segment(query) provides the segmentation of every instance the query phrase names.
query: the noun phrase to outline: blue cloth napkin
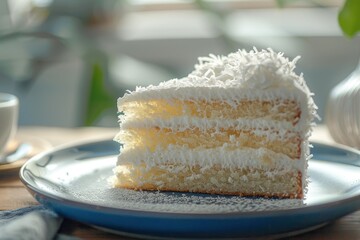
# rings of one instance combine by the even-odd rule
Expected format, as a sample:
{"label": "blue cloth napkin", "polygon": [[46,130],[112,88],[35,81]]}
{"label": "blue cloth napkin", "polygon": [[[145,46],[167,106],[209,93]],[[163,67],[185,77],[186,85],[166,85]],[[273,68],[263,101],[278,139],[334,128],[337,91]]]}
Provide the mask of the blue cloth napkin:
{"label": "blue cloth napkin", "polygon": [[57,234],[63,219],[55,213],[48,209],[43,206],[33,206],[29,207],[7,211],[0,211],[0,240],[50,240],[54,239],[59,240],[74,240],[78,238]]}

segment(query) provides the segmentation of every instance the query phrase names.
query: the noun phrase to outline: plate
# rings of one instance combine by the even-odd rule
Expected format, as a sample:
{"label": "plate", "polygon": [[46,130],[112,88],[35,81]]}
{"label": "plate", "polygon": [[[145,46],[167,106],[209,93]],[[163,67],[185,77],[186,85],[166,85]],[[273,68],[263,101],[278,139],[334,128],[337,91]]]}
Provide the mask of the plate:
{"label": "plate", "polygon": [[360,153],[351,149],[326,145],[318,143],[313,143],[312,153],[314,157],[309,162],[309,187],[304,200],[284,199],[248,198],[232,196],[187,193],[134,191],[122,189],[112,189],[108,182],[116,162],[119,146],[111,140],[107,140],[65,147],[38,155],[26,162],[20,171],[21,179],[36,200],[63,216],[72,219],[103,229],[132,236],[154,238],[243,238],[282,237],[296,234],[314,229],[350,213],[360,209]]}

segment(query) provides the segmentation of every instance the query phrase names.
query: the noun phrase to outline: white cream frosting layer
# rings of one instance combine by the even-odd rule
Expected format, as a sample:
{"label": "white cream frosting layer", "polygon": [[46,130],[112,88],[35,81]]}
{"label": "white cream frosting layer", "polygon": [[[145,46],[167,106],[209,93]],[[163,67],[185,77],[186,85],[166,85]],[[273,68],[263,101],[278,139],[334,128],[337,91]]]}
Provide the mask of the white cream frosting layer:
{"label": "white cream frosting layer", "polygon": [[296,160],[292,159],[285,155],[280,153],[276,153],[268,149],[264,148],[255,149],[249,148],[245,148],[230,150],[225,147],[221,147],[210,149],[192,149],[182,146],[170,145],[166,150],[159,148],[152,152],[148,150],[138,151],[140,150],[132,150],[124,151],[119,155],[117,165],[121,165],[132,164],[136,165],[144,163],[149,167],[167,164],[180,164],[184,166],[198,166],[205,168],[211,167],[215,165],[218,165],[224,168],[245,168],[249,167],[267,170],[272,169],[276,171],[275,169],[286,171],[293,170],[298,170],[303,172],[305,167],[305,161]]}
{"label": "white cream frosting layer", "polygon": [[[299,126],[294,126],[288,122],[263,119],[245,119],[243,118],[235,120],[221,119],[208,119],[185,116],[186,117],[175,117],[170,119],[152,118],[153,119],[140,120],[124,121],[121,125],[121,131],[126,131],[127,129],[148,128],[155,128],[155,127],[171,129],[174,131],[183,131],[196,128],[205,131],[212,129],[220,132],[227,129],[240,130],[251,130],[256,135],[262,136],[267,135],[268,140],[275,139],[285,139],[296,135],[302,138],[307,138],[307,132],[302,130]],[[115,137],[117,141],[121,142],[121,137]]]}

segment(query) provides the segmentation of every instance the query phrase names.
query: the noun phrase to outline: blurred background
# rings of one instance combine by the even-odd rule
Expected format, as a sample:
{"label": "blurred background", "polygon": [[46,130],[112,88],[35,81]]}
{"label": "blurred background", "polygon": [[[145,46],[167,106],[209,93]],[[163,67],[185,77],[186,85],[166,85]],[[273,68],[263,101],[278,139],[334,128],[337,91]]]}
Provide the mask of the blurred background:
{"label": "blurred background", "polygon": [[298,55],[302,57],[296,69],[297,74],[303,72],[309,86],[315,94],[315,100],[319,108],[319,114],[324,121],[324,113],[329,93],[333,87],[348,76],[358,65],[360,54],[360,37],[349,38],[344,36],[337,21],[338,10],[343,4],[343,0],[305,1],[246,0],[202,1],[130,0],[126,1],[102,0],[0,0],[0,91],[12,93],[20,98],[20,126],[36,125],[70,127],[85,126],[117,126],[116,99],[124,94],[127,89],[132,90],[137,86],[143,86],[185,76],[191,71],[199,56],[205,56],[210,53],[224,55],[241,48],[250,49],[254,46],[259,49],[271,47],[276,51],[282,51],[291,59]]}

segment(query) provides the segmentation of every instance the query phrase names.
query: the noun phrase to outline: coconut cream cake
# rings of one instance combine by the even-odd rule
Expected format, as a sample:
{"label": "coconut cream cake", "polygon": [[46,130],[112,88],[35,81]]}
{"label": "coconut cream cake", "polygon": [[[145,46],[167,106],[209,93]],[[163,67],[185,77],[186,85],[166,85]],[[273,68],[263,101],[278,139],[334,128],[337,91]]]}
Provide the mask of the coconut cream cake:
{"label": "coconut cream cake", "polygon": [[306,176],[307,162],[310,157],[308,140],[316,113],[316,107],[302,74],[297,75],[294,71],[298,56],[291,61],[281,53],[277,53],[270,49],[258,51],[255,47],[252,51],[239,50],[226,56],[217,56],[201,57],[193,72],[181,79],[172,79],[155,86],[137,87],[135,91],[130,91],[118,100],[120,131],[115,138],[121,145],[116,168],[114,185],[118,187],[139,190],[179,191],[204,193],[289,198],[302,198],[307,186]]}

